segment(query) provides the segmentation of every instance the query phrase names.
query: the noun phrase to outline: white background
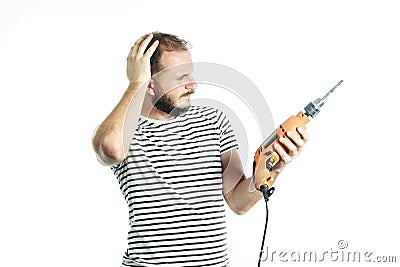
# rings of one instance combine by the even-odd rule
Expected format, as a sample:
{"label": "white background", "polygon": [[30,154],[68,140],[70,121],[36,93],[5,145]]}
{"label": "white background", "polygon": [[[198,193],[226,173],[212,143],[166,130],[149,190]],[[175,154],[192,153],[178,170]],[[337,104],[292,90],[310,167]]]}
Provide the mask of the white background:
{"label": "white background", "polygon": [[[1,122],[0,145],[2,167],[0,173],[0,266],[119,266],[126,244],[128,225],[127,207],[112,172],[97,162],[91,147],[91,137],[94,129],[112,109],[126,88],[125,58],[134,41],[144,33],[157,30],[176,34],[191,41],[193,60],[223,64],[241,72],[257,85],[267,100],[276,124],[296,113],[311,100],[321,96],[340,80],[345,81],[330,98],[321,112],[309,125],[310,140],[300,157],[290,164],[275,184],[277,189],[269,202],[270,214],[266,245],[270,251],[315,251],[321,253],[335,251],[339,240],[348,240],[348,251],[372,252],[376,255],[395,256],[400,261],[398,249],[400,245],[398,206],[399,201],[398,142],[398,104],[400,48],[399,32],[400,18],[396,1],[310,1],[128,1],[60,0],[56,1],[0,0],[0,106]],[[228,212],[229,241],[232,266],[256,266],[264,224],[265,204],[261,201],[243,217]],[[298,263],[281,263],[276,258],[263,266],[310,266]],[[327,260],[317,265],[345,265]],[[248,128],[251,139],[253,130]]]}

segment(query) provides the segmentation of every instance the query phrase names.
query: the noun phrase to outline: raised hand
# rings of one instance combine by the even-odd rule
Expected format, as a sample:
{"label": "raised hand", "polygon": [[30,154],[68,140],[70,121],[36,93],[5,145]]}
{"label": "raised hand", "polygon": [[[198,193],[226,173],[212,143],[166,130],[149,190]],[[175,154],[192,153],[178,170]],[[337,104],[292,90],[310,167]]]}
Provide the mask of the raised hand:
{"label": "raised hand", "polygon": [[127,58],[127,67],[126,71],[128,79],[129,79],[130,83],[139,84],[140,86],[144,83],[150,80],[151,76],[150,58],[153,54],[159,43],[157,39],[153,44],[152,44],[146,52],[145,51],[147,47],[153,38],[153,34],[146,34],[137,40],[134,45],[131,49]]}

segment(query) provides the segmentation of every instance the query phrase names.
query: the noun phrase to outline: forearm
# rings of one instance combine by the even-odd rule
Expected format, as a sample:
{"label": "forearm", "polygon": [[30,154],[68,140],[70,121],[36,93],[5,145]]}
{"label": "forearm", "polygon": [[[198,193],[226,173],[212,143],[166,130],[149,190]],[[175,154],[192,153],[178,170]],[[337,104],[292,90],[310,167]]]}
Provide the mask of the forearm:
{"label": "forearm", "polygon": [[[246,178],[243,174],[243,176],[233,189],[225,195],[225,199],[232,210],[236,213],[240,215],[245,213],[251,209],[263,196],[262,192],[256,189],[253,183],[252,178]],[[272,180],[276,180],[280,173],[284,167],[279,165],[279,168],[275,168],[271,173]]]}
{"label": "forearm", "polygon": [[124,159],[129,149],[130,143],[134,133],[142,106],[145,92],[145,88],[140,84],[135,84],[131,83],[117,105],[97,129],[93,139],[93,146],[99,160],[103,165],[115,165]]}
{"label": "forearm", "polygon": [[247,178],[243,177],[233,189],[229,193],[225,195],[228,204],[233,211],[239,215],[244,214],[252,208],[263,196],[261,192],[257,190],[249,190],[252,180],[251,178]]}

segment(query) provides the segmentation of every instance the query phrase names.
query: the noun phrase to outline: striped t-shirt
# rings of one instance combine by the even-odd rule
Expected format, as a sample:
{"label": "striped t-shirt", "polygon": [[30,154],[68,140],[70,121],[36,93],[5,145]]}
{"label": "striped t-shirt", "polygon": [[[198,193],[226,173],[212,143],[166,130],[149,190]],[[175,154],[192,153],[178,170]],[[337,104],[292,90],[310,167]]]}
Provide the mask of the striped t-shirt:
{"label": "striped t-shirt", "polygon": [[228,120],[221,111],[210,107],[192,106],[186,113],[171,120],[163,121],[154,120],[140,116],[127,158],[117,166],[112,167],[129,208],[130,229],[128,233],[128,248],[123,258],[122,266],[208,266],[217,267],[228,266],[226,231],[222,178],[221,154],[238,147],[233,131]]}

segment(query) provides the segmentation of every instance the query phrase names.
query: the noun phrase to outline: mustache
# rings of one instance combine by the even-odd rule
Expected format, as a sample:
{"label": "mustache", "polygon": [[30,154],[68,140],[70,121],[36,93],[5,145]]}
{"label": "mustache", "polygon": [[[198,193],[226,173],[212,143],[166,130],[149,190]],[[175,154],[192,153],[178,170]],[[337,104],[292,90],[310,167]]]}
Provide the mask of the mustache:
{"label": "mustache", "polygon": [[188,96],[192,94],[194,94],[195,90],[192,90],[180,96],[183,97]]}

